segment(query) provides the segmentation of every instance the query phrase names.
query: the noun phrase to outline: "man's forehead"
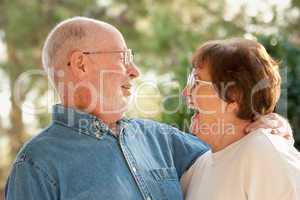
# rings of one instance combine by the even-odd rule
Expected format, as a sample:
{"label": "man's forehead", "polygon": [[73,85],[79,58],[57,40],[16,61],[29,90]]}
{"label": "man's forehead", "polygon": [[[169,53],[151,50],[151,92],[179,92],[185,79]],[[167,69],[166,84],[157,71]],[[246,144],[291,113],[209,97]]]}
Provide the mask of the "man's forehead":
{"label": "man's forehead", "polygon": [[100,29],[100,30],[97,31],[95,39],[95,43],[94,45],[98,46],[98,50],[106,51],[123,50],[127,49],[127,46],[123,36],[122,35],[117,29],[112,29],[104,31]]}

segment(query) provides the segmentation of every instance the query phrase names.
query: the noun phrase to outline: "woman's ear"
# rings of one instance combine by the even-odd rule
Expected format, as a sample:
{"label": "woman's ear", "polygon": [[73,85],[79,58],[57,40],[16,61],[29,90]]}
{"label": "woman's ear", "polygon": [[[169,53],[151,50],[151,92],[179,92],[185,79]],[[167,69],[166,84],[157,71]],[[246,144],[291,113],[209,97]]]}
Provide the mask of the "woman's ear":
{"label": "woman's ear", "polygon": [[228,102],[225,108],[227,112],[234,113],[238,113],[239,108],[239,104],[236,102],[230,102],[229,104]]}

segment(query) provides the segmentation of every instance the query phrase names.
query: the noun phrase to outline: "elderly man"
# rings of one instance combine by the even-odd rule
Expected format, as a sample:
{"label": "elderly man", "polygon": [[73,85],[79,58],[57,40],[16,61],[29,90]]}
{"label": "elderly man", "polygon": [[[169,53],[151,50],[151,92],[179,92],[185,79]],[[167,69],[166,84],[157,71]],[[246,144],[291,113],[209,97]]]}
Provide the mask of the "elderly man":
{"label": "elderly man", "polygon": [[123,116],[130,93],[131,81],[139,76],[139,71],[133,62],[131,50],[127,47],[122,35],[116,28],[106,23],[83,17],[76,17],[59,23],[49,34],[43,49],[43,64],[60,97],[62,104],[53,106],[53,122],[23,147],[18,154],[7,182],[5,190],[5,196],[7,200],[59,200],[88,200],[105,199],[116,200],[125,199],[136,200],[167,199],[175,200],[183,199],[179,180],[196,159],[208,150],[208,146],[193,136],[183,133],[172,127],[148,120],[134,119],[127,119]]}

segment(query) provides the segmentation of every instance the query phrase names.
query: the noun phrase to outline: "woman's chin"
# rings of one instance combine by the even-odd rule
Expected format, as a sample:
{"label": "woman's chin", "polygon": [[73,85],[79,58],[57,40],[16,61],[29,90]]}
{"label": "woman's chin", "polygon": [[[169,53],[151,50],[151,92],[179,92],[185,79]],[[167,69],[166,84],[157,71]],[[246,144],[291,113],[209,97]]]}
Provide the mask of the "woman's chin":
{"label": "woman's chin", "polygon": [[210,134],[208,129],[207,129],[208,127],[204,124],[205,122],[199,120],[195,120],[195,119],[191,121],[190,130],[191,133],[197,137],[205,142],[209,142],[208,141],[210,137]]}

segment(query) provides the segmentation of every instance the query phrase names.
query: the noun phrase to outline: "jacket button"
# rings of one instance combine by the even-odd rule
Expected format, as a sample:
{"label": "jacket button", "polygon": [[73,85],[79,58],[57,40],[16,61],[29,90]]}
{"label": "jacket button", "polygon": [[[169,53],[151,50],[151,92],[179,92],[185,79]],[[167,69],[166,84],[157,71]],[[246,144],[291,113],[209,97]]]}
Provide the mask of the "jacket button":
{"label": "jacket button", "polygon": [[136,172],[137,171],[135,167],[132,168],[132,169],[135,174]]}
{"label": "jacket button", "polygon": [[97,139],[101,139],[101,135],[99,133],[95,133],[95,135]]}
{"label": "jacket button", "polygon": [[100,125],[99,121],[94,121],[93,125],[97,127],[101,126]]}

